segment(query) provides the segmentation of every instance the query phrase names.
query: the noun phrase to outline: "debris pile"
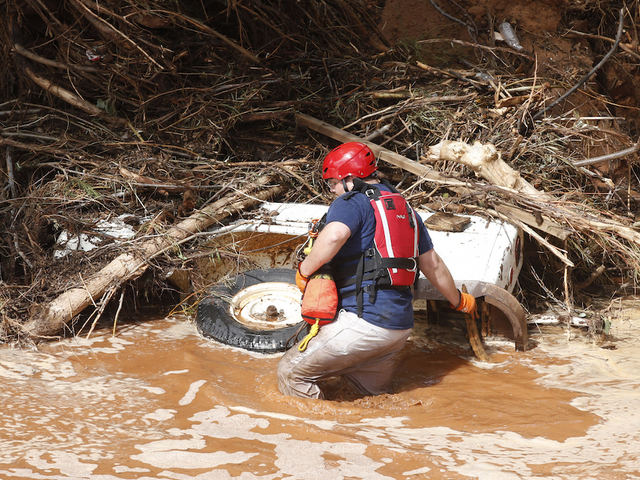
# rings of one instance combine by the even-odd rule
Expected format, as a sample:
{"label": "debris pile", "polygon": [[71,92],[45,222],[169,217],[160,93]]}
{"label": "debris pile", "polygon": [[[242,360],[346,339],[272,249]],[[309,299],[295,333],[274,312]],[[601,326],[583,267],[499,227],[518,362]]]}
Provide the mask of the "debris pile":
{"label": "debris pile", "polygon": [[[490,2],[435,2],[434,17],[453,26],[442,34],[397,43],[385,37],[383,3],[344,0],[259,2],[161,2],[64,0],[58,3],[2,0],[0,6],[6,13],[0,25],[0,129],[2,162],[0,272],[1,339],[46,335],[54,303],[73,290],[88,292],[96,272],[129,254],[139,265],[90,293],[68,315],[76,319],[81,305],[95,307],[89,321],[61,323],[86,333],[109,304],[120,304],[128,285],[134,303],[168,289],[167,273],[201,255],[199,226],[165,246],[158,239],[213,205],[234,204],[269,192],[283,202],[327,202],[318,167],[324,155],[346,134],[365,140],[379,147],[382,174],[399,186],[414,206],[508,218],[524,228],[530,240],[519,298],[530,312],[549,301],[571,309],[588,307],[592,295],[635,289],[640,261],[640,241],[635,214],[639,197],[636,166],[637,106],[638,12],[624,9],[623,2],[567,1],[557,31],[519,30],[515,22],[490,14]],[[474,164],[465,153],[476,148],[510,174],[488,173],[486,164]],[[93,250],[63,250],[61,235],[91,238]],[[135,234],[120,238],[100,226],[114,218],[129,226]],[[324,122],[339,131],[333,137],[316,127]]]}

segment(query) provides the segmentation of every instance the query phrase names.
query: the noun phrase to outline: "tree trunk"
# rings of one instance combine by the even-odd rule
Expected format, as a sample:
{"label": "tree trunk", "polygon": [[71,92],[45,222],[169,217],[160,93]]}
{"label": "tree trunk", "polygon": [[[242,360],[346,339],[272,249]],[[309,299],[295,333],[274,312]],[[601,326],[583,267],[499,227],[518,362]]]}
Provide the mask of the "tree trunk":
{"label": "tree trunk", "polygon": [[[30,319],[24,324],[24,329],[31,337],[56,336],[67,323],[89,306],[96,303],[108,289],[114,289],[124,282],[141,274],[147,268],[149,258],[169,248],[193,234],[203,230],[229,216],[244,210],[260,202],[281,194],[285,188],[281,186],[273,186],[248,196],[244,192],[234,193],[221,199],[169,229],[165,234],[145,241],[133,251],[121,254],[91,278],[83,282],[82,287],[75,287],[65,292],[47,304],[33,306]],[[260,184],[265,185],[273,183],[274,179],[267,176]]]}

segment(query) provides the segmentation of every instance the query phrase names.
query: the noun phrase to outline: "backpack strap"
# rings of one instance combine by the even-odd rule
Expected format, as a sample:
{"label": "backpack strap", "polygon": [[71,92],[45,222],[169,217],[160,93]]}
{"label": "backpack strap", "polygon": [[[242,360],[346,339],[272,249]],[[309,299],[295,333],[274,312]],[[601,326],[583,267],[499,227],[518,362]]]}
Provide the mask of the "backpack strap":
{"label": "backpack strap", "polygon": [[[339,289],[355,284],[355,290],[345,296],[356,295],[357,314],[361,317],[363,312],[364,300],[364,293],[368,293],[368,299],[370,303],[375,303],[377,296],[377,290],[381,288],[401,288],[394,287],[388,273],[388,269],[401,269],[413,271],[417,269],[417,258],[383,258],[374,246],[361,253],[340,259],[340,266],[333,262],[335,281]],[[361,178],[353,177],[353,189],[345,194],[345,200],[349,200],[359,193],[366,195],[372,204],[380,199],[382,193],[377,186],[364,182]],[[398,190],[390,184],[387,180],[383,179],[379,183],[383,184],[391,193],[399,194]],[[363,286],[362,282],[372,280],[372,284]],[[416,228],[411,216],[409,220],[412,227]],[[345,267],[345,263],[351,263]]]}

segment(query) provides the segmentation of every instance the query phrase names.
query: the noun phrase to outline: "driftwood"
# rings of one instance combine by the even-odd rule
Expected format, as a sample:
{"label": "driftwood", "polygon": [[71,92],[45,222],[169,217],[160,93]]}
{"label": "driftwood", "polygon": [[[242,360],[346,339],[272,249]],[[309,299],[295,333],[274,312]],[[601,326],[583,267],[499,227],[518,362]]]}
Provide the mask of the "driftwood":
{"label": "driftwood", "polygon": [[454,161],[470,168],[478,175],[495,185],[507,188],[528,196],[537,201],[550,201],[552,197],[538,190],[521,177],[519,173],[503,161],[500,154],[494,146],[490,144],[483,145],[477,142],[471,145],[462,142],[450,141],[444,141],[428,148],[427,158],[430,162],[439,160]]}
{"label": "driftwood", "polygon": [[285,188],[278,185],[274,178],[266,177],[257,182],[257,187],[266,187],[256,192],[246,191],[231,194],[219,200],[172,227],[164,234],[145,241],[138,247],[117,257],[91,278],[84,281],[82,286],[73,288],[65,292],[47,304],[36,306],[32,309],[30,318],[24,325],[23,330],[33,337],[53,336],[59,333],[68,322],[90,305],[94,305],[106,293],[113,292],[122,283],[138,276],[146,269],[150,258],[170,249],[179,242],[229,216],[244,210],[260,202],[281,194]]}

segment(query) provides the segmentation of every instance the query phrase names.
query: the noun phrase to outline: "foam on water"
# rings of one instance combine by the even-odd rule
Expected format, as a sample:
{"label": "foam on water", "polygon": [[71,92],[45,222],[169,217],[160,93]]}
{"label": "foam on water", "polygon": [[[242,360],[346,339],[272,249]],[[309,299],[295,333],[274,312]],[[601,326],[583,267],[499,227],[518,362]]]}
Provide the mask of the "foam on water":
{"label": "foam on water", "polygon": [[534,349],[523,353],[508,351],[509,346],[490,346],[498,360],[489,365],[470,362],[430,343],[424,353],[417,346],[410,359],[431,359],[424,369],[445,369],[392,395],[354,401],[307,401],[280,396],[275,385],[275,368],[279,355],[256,355],[216,344],[198,336],[193,325],[183,317],[123,326],[114,338],[108,330],[87,338],[75,338],[43,346],[40,351],[0,348],[0,367],[2,414],[0,421],[0,479],[88,479],[92,480],[168,478],[181,480],[230,479],[316,479],[471,478],[505,480],[535,478],[567,479],[638,478],[640,470],[640,335],[635,308],[621,313],[612,330],[615,349],[604,349],[583,337],[568,338],[565,334],[533,334]]}

